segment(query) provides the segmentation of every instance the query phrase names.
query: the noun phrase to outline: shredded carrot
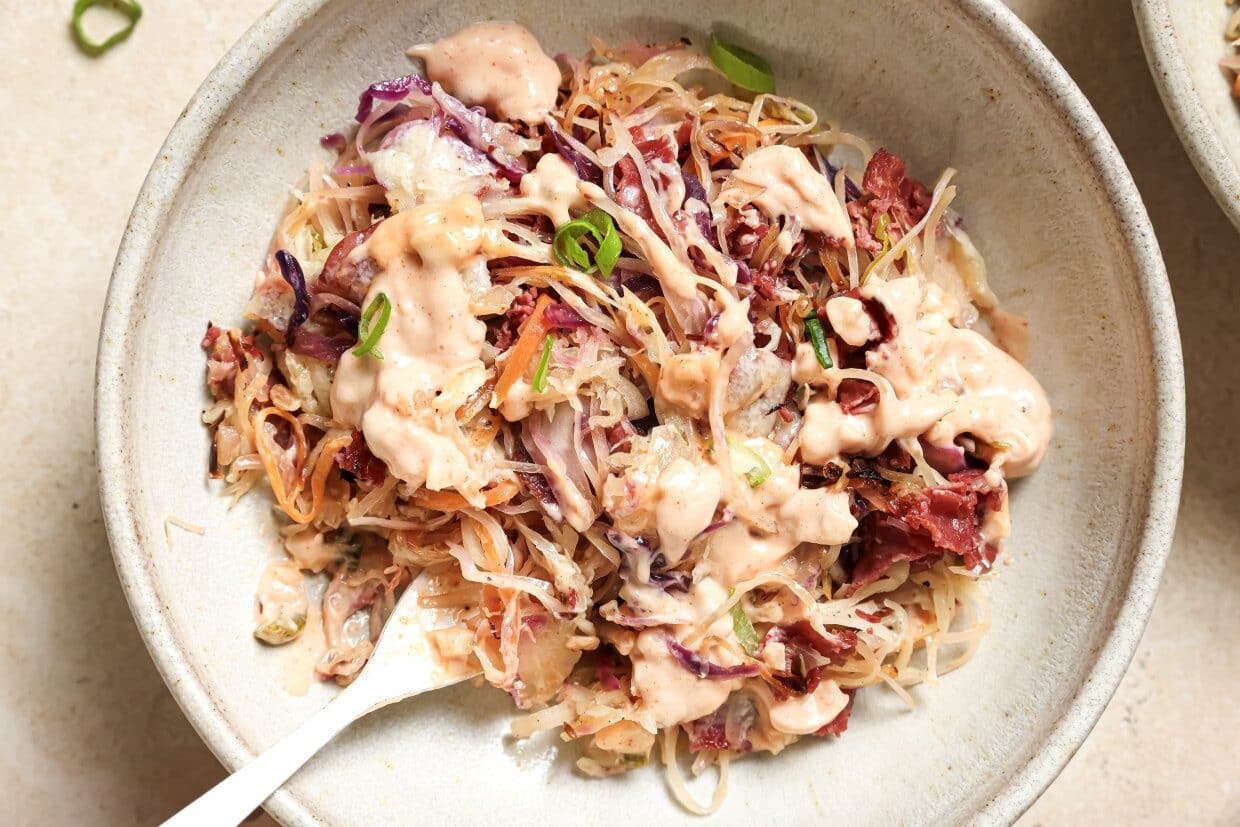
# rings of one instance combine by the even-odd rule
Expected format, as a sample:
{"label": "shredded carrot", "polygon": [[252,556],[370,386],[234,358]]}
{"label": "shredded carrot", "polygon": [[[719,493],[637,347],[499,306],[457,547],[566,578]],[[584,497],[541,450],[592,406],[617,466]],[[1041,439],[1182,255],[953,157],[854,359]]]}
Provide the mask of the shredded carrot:
{"label": "shredded carrot", "polygon": [[649,358],[643,351],[638,351],[627,355],[640,372],[646,383],[651,394],[655,393],[657,386],[659,375],[659,369]]}
{"label": "shredded carrot", "polygon": [[[414,503],[419,507],[446,512],[457,511],[473,507],[471,503],[458,493],[453,491],[432,491],[421,488],[413,497]],[[521,490],[519,484],[513,480],[504,480],[485,492],[485,507],[492,507],[507,503]]]}
{"label": "shredded carrot", "polygon": [[475,534],[478,538],[484,552],[492,570],[498,572],[503,570],[505,559],[497,548],[489,532],[480,527],[475,527]]}
{"label": "shredded carrot", "polygon": [[510,355],[502,373],[495,387],[495,398],[501,405],[512,386],[524,375],[539,350],[547,330],[543,316],[545,309],[551,302],[550,296],[544,293],[539,297],[531,314],[523,324],[518,338],[510,350]]}
{"label": "shredded carrot", "polygon": [[757,125],[759,127],[781,126],[786,124],[787,122],[781,119],[765,118],[759,121]]}
{"label": "shredded carrot", "polygon": [[717,136],[718,142],[729,149],[735,152],[739,152],[743,149],[750,149],[756,142],[755,136],[749,133],[738,133],[727,133]]}
{"label": "shredded carrot", "polygon": [[301,424],[291,414],[274,407],[266,407],[254,415],[255,446],[261,462],[266,472],[277,502],[287,515],[299,524],[307,524],[316,517],[321,508],[327,477],[332,469],[335,453],[352,442],[352,434],[347,433],[339,435],[323,445],[311,476],[311,509],[307,512],[300,511],[296,502],[297,496],[305,489],[300,467],[292,490],[287,490],[277,462],[271,451],[267,436],[263,427],[269,416],[275,415],[286,420],[292,428],[298,450],[299,464],[306,451],[306,440]]}

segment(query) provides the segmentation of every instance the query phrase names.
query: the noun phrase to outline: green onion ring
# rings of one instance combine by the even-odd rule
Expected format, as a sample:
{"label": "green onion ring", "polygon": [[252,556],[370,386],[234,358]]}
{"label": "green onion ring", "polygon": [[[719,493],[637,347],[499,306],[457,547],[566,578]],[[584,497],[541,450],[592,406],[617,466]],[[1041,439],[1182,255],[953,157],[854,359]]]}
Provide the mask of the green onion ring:
{"label": "green onion ring", "polygon": [[[359,321],[359,344],[352,352],[355,357],[361,357],[369,354],[380,360],[384,358],[381,352],[377,350],[376,345],[386,329],[389,322],[392,310],[392,304],[386,293],[380,291],[364,311]],[[378,319],[372,328],[371,323],[377,313]]]}
{"label": "green onion ring", "polygon": [[804,320],[804,326],[818,362],[823,369],[829,369],[833,367],[833,361],[826,341],[825,332],[821,321],[817,316],[816,312],[811,312]]}
{"label": "green onion ring", "polygon": [[[143,11],[139,3],[134,0],[77,0],[74,6],[71,23],[72,34],[79,48],[86,54],[92,57],[98,57],[128,38],[141,18]],[[91,40],[82,26],[82,20],[86,11],[95,6],[103,6],[113,9],[128,19],[128,24],[99,43]]]}
{"label": "green onion ring", "polygon": [[[557,261],[563,266],[589,273],[597,268],[605,278],[610,275],[622,251],[622,243],[612,217],[600,209],[593,210],[557,228],[553,242],[553,252]],[[598,249],[592,258],[588,250],[580,244],[580,239],[588,234],[593,239]]]}
{"label": "green onion ring", "polygon": [[744,610],[742,603],[739,601],[732,607],[731,614],[734,632],[743,650],[751,657],[756,656],[760,648],[760,641],[752,623],[750,619]]}
{"label": "green onion ring", "polygon": [[708,52],[711,60],[730,82],[741,88],[758,93],[775,93],[774,75],[770,63],[760,56],[741,47],[721,41],[713,32],[710,38]]}

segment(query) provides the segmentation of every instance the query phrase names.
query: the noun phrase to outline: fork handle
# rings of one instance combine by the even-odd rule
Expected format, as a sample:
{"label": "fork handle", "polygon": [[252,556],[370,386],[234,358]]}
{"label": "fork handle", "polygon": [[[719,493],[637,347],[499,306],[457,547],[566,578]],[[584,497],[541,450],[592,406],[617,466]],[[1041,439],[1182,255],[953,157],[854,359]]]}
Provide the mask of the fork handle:
{"label": "fork handle", "polygon": [[376,702],[371,694],[365,691],[359,681],[348,687],[322,709],[290,734],[245,765],[164,823],[164,827],[220,827],[224,825],[237,825],[269,797],[295,772],[334,737],[355,720],[384,705],[387,701]]}

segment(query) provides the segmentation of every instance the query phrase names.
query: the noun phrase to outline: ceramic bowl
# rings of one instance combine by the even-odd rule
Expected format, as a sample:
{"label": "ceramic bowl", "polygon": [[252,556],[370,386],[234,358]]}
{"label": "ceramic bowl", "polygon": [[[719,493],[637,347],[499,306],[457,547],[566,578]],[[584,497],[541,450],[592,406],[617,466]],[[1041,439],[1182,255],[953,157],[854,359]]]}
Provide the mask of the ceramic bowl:
{"label": "ceramic bowl", "polygon": [[[209,439],[198,418],[206,402],[201,337],[207,321],[237,323],[289,185],[320,152],[317,137],[347,123],[366,84],[410,70],[402,49],[482,18],[517,19],[533,29],[550,51],[583,51],[592,33],[615,40],[689,37],[700,45],[714,26],[724,27],[774,62],[783,87],[857,132],[905,156],[919,176],[932,180],[948,164],[960,169],[958,206],[988,260],[994,286],[1008,309],[1030,317],[1033,333],[1031,368],[1049,391],[1057,419],[1055,441],[1039,473],[1014,488],[1015,535],[990,589],[993,629],[971,664],[914,693],[919,706],[911,713],[883,688],[864,691],[843,739],[811,739],[778,756],[740,761],[718,821],[793,824],[821,818],[860,824],[936,824],[1011,821],[1037,797],[1085,738],[1122,676],[1151,608],[1173,528],[1182,465],[1183,399],[1179,341],[1164,266],[1137,190],[1106,131],[1076,86],[1039,41],[1001,4],[992,0],[842,0],[838,2],[577,2],[569,8],[551,0],[497,0],[485,3],[283,0],[261,19],[209,76],[169,136],[137,201],[114,272],[100,342],[97,403],[98,451],[103,504],[117,566],[138,624],[167,683],[206,742],[229,768],[243,764],[329,700],[331,685],[296,686],[311,667],[296,650],[265,649],[251,637],[254,591],[273,538],[269,499],[254,494],[232,508],[205,479]],[[666,793],[661,772],[652,768],[601,782],[577,776],[550,738],[517,744],[504,737],[514,710],[500,691],[465,686],[384,710],[349,730],[268,802],[287,825],[382,825],[408,822],[518,824],[668,823],[689,820]],[[166,522],[170,517],[207,527],[201,538]]]}
{"label": "ceramic bowl", "polygon": [[1220,59],[1236,51],[1224,40],[1224,30],[1233,9],[1222,0],[1133,0],[1142,41],[1152,74],[1172,122],[1195,167],[1221,207],[1235,225],[1240,228],[1240,107],[1231,90],[1231,78],[1219,65]]}

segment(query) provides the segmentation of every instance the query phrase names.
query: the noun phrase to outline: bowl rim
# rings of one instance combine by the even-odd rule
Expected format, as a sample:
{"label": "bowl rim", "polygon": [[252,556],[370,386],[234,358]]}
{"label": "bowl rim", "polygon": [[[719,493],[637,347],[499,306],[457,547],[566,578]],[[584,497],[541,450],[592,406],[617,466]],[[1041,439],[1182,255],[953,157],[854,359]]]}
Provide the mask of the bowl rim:
{"label": "bowl rim", "polygon": [[[1181,349],[1171,291],[1159,247],[1138,190],[1115,144],[1082,92],[1042,42],[999,0],[938,0],[952,3],[986,34],[1033,80],[1048,105],[1070,128],[1121,222],[1125,246],[1138,264],[1137,287],[1147,312],[1149,333],[1158,346],[1154,364],[1157,431],[1145,521],[1113,628],[1102,642],[1081,687],[1031,757],[1013,771],[1001,789],[970,818],[975,823],[1014,822],[1054,780],[1093,728],[1126,671],[1150,614],[1173,535],[1183,467],[1184,443],[1184,388]],[[113,470],[124,467],[128,430],[117,413],[124,409],[126,358],[133,322],[141,313],[135,301],[173,200],[215,127],[242,89],[297,28],[333,0],[280,0],[258,19],[216,65],[177,119],[146,177],[124,232],[108,289],[97,352],[95,416],[97,466],[102,510],[120,582],[142,637],[168,688],[204,742],[227,768],[234,769],[254,757],[196,675],[178,641],[157,593],[136,516],[135,486]],[[273,817],[287,825],[315,825],[323,823],[305,802],[283,787],[264,804]]]}
{"label": "bowl rim", "polygon": [[1172,124],[1193,165],[1222,210],[1236,227],[1240,230],[1240,159],[1233,158],[1226,150],[1207,112],[1202,93],[1193,79],[1179,46],[1167,0],[1132,0],[1141,40],[1151,74]]}

